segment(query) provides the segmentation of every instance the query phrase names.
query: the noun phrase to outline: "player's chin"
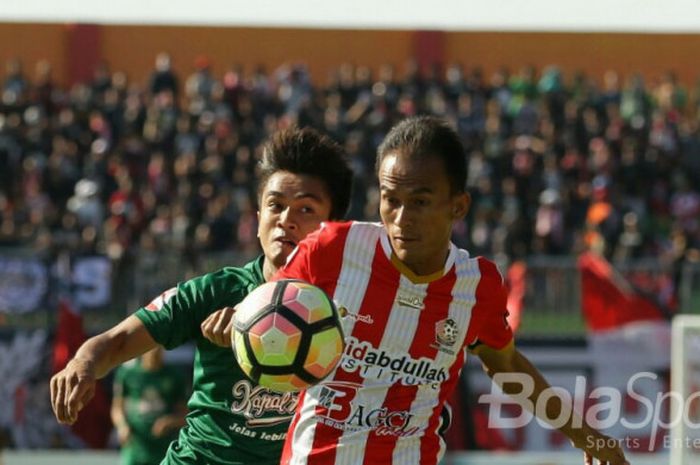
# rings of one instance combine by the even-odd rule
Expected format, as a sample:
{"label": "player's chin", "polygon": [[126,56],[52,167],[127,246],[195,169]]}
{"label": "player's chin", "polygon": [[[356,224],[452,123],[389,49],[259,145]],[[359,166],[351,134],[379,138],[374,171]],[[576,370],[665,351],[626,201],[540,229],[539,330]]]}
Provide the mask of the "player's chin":
{"label": "player's chin", "polygon": [[275,242],[275,254],[280,261],[281,259],[281,266],[285,264],[288,258],[292,253],[296,247],[293,243],[285,242]]}
{"label": "player's chin", "polygon": [[270,261],[277,268],[282,267],[286,262],[287,258],[290,254],[292,250],[286,250],[282,244],[278,243],[274,243],[267,247],[264,253],[266,259]]}
{"label": "player's chin", "polygon": [[409,263],[413,261],[416,257],[417,251],[415,247],[408,246],[408,247],[403,246],[399,246],[394,248],[395,255],[401,262],[405,263]]}
{"label": "player's chin", "polygon": [[[415,254],[417,250],[421,250],[419,244],[417,240],[403,240],[397,239],[393,241],[393,246],[396,253],[399,258],[402,258],[402,256],[413,255]],[[408,256],[404,258],[409,258]]]}

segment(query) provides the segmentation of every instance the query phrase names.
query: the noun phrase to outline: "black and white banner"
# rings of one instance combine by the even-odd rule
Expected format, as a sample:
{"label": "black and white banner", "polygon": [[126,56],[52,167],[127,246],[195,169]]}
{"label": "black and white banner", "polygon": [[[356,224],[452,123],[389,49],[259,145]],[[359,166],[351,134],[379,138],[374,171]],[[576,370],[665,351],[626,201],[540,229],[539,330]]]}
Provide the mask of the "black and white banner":
{"label": "black and white banner", "polygon": [[73,258],[66,273],[60,273],[52,278],[49,265],[38,258],[0,255],[0,313],[27,313],[40,310],[49,291],[55,292],[59,291],[63,292],[70,291],[73,302],[77,307],[84,309],[96,309],[106,306],[111,299],[112,267],[110,260],[104,256],[86,256]]}
{"label": "black and white banner", "polygon": [[49,277],[48,270],[44,262],[38,259],[4,256],[0,256],[0,312],[11,313],[25,313],[37,310],[41,305],[49,287]]}
{"label": "black and white banner", "polygon": [[102,307],[108,304],[111,297],[111,262],[106,256],[87,256],[73,259],[72,270],[72,287],[73,291],[72,295],[74,304],[81,308],[97,308]]}

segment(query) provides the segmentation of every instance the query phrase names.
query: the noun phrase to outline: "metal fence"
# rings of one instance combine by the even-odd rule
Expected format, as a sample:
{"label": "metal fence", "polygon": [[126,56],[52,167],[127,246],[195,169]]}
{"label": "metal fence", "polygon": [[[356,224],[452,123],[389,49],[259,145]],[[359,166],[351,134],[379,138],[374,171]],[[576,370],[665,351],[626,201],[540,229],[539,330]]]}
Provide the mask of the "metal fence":
{"label": "metal fence", "polygon": [[[527,260],[526,289],[520,336],[535,338],[555,338],[582,337],[585,333],[585,323],[581,309],[581,277],[574,257],[533,256]],[[641,259],[614,265],[622,275],[633,276],[645,276],[648,282],[652,282],[663,279],[668,279],[675,282],[677,298],[677,313],[700,313],[700,264],[689,262],[683,263],[679,270],[675,270],[655,259]],[[660,299],[664,300],[664,296],[652,296]]]}
{"label": "metal fence", "polygon": [[[130,259],[115,264],[111,274],[111,299],[107,306],[83,313],[87,332],[96,332],[112,325],[178,282],[228,265],[235,266],[242,265],[254,257],[249,254],[226,252],[199,256],[196,261],[177,254],[165,254],[143,253]],[[527,259],[527,271],[525,277],[525,295],[523,301],[522,322],[519,331],[520,337],[538,339],[581,339],[585,334],[585,324],[581,310],[581,277],[574,257],[533,256]],[[656,260],[645,259],[615,265],[623,273],[642,273],[653,278],[664,275],[673,275],[676,285],[679,305],[678,311],[684,313],[700,313],[700,263],[685,263],[679,270],[673,271]],[[4,317],[5,327],[20,327],[24,328],[51,327],[55,310],[55,300],[47,297],[45,307],[39,312],[20,315],[4,314],[0,311],[0,317]],[[10,254],[14,256],[30,256],[20,250],[0,250],[0,258]],[[508,264],[499,264],[505,270]]]}

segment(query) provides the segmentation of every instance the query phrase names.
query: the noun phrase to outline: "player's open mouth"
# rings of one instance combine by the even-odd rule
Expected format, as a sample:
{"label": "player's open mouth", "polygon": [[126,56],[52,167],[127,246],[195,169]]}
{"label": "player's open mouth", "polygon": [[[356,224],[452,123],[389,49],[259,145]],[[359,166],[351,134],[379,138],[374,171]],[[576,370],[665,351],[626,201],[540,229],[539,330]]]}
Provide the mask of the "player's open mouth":
{"label": "player's open mouth", "polygon": [[286,238],[276,238],[275,241],[278,242],[282,243],[282,244],[293,248],[296,247],[297,243],[294,241],[290,239]]}

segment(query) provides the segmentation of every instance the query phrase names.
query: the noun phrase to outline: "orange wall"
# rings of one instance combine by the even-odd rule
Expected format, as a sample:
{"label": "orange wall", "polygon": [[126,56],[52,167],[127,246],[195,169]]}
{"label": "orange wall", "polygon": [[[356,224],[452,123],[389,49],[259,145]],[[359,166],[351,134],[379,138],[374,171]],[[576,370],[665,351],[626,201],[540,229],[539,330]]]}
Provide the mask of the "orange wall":
{"label": "orange wall", "polygon": [[[233,63],[244,64],[249,69],[259,62],[265,64],[270,71],[284,62],[302,60],[308,63],[315,81],[324,83],[329,70],[344,62],[366,64],[374,68],[385,61],[395,64],[399,69],[414,52],[416,34],[411,31],[373,31],[203,27],[135,26],[108,25],[100,27],[101,54],[114,70],[125,70],[133,80],[144,81],[151,71],[156,53],[165,50],[173,55],[175,68],[183,79],[191,72],[194,58],[204,52],[212,59],[215,73],[219,74]],[[526,64],[541,66],[557,63],[567,72],[584,68],[590,76],[600,77],[606,69],[616,69],[624,74],[639,70],[651,78],[673,68],[685,84],[694,84],[700,73],[700,35],[678,34],[659,35],[625,34],[456,32],[444,33],[442,44],[446,62],[460,61],[467,67],[481,65],[487,73],[504,64],[514,70]],[[23,60],[27,74],[32,76],[34,63],[41,58],[51,59],[57,80],[66,83],[68,78],[67,61],[69,26],[52,24],[0,24],[0,64],[13,55]]]}
{"label": "orange wall", "polygon": [[11,58],[19,58],[23,62],[25,74],[30,78],[34,78],[34,67],[37,62],[43,59],[47,59],[51,62],[55,76],[60,82],[64,82],[66,78],[66,30],[68,26],[56,24],[31,25],[25,24],[0,24],[0,80],[4,74],[5,62]]}
{"label": "orange wall", "polygon": [[103,52],[113,69],[127,70],[132,78],[145,79],[152,69],[155,55],[160,51],[169,51],[173,56],[174,65],[183,77],[190,73],[195,57],[203,53],[212,59],[216,74],[236,63],[243,64],[250,68],[259,63],[265,64],[269,72],[286,62],[303,60],[308,63],[314,79],[325,82],[328,70],[346,62],[376,66],[386,61],[402,65],[411,54],[411,31],[373,31],[278,29],[179,27],[107,26],[102,29]]}
{"label": "orange wall", "polygon": [[583,69],[591,77],[600,78],[606,70],[611,69],[627,74],[638,71],[650,78],[657,77],[667,70],[675,70],[682,81],[687,84],[695,83],[700,75],[700,35],[680,34],[657,35],[629,34],[537,33],[499,33],[481,32],[477,33],[447,33],[446,56],[462,62],[467,66],[481,65],[487,73],[502,65],[508,65],[512,71],[523,65],[532,64],[540,68],[549,64],[557,64],[570,76],[573,71]]}

